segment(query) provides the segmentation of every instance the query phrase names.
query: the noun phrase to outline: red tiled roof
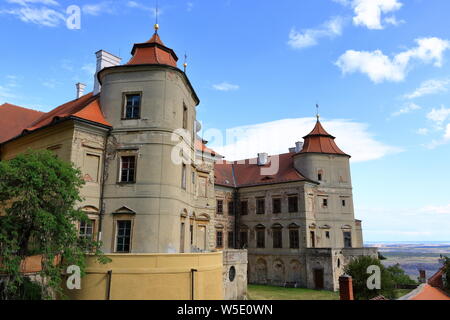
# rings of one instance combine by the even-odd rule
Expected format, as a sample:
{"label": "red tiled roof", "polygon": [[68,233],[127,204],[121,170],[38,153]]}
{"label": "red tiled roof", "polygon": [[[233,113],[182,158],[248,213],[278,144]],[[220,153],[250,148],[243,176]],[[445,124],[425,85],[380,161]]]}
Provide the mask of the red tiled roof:
{"label": "red tiled roof", "polygon": [[[293,153],[279,154],[279,168],[276,174],[272,175],[266,175],[262,174],[261,170],[263,167],[258,165],[256,159],[248,159],[241,161],[218,163],[215,166],[215,176],[216,174],[215,184],[224,186],[237,187],[241,187],[279,183],[299,181],[304,181],[308,180],[304,177],[295,169],[293,161]],[[275,161],[274,156],[269,158]],[[270,167],[270,163],[264,167]]]}
{"label": "red tiled roof", "polygon": [[24,128],[30,125],[30,124],[45,113],[17,106],[10,104],[6,103],[1,105],[0,106],[0,143],[7,141],[20,134]]}
{"label": "red tiled roof", "polygon": [[36,130],[52,123],[53,121],[71,117],[86,120],[108,126],[112,126],[106,120],[102,112],[98,101],[99,97],[98,95],[94,96],[93,93],[89,93],[76,100],[73,100],[62,105],[45,114],[34,122],[28,127],[23,130],[28,132]]}
{"label": "red tiled roof", "polygon": [[336,145],[335,141],[335,137],[326,132],[318,120],[312,132],[304,137],[304,142],[303,149],[298,153],[317,153],[336,154],[350,156],[345,153]]}
{"label": "red tiled roof", "polygon": [[438,288],[435,288],[428,284],[424,284],[421,290],[419,290],[417,294],[407,300],[450,300],[450,296],[449,296],[443,291]]}
{"label": "red tiled roof", "polygon": [[148,41],[144,43],[139,43],[134,45],[131,53],[133,56],[127,65],[152,64],[159,64],[172,66],[177,67],[178,58],[173,50],[165,46],[156,31],[152,38]]}
{"label": "red tiled roof", "polygon": [[196,151],[197,150],[203,152],[201,153],[206,153],[212,155],[212,156],[216,156],[220,157],[222,156],[213,150],[209,148],[200,140],[196,139],[195,144]]}
{"label": "red tiled roof", "polygon": [[[6,120],[11,123],[16,123],[13,135],[9,134],[8,137],[0,142],[5,142],[19,135],[24,132],[30,132],[51,124],[55,121],[70,118],[76,118],[96,123],[102,125],[111,127],[110,123],[106,121],[100,107],[98,95],[94,96],[92,92],[80,98],[66,103],[54,109],[47,113],[37,112],[38,114],[34,119],[25,123],[21,123],[21,113],[12,113],[6,114],[6,118],[1,116],[2,121]],[[0,136],[3,136],[4,126],[0,127]],[[0,116],[3,115],[0,110]]]}

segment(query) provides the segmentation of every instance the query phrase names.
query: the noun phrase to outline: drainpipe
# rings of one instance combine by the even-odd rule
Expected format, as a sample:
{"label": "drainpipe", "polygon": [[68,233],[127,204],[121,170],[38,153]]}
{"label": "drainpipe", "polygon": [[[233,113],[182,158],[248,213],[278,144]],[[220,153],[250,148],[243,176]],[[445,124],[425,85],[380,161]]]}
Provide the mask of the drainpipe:
{"label": "drainpipe", "polygon": [[98,241],[101,241],[103,220],[105,210],[104,199],[104,195],[105,183],[107,179],[108,174],[107,173],[107,151],[108,141],[111,134],[111,129],[109,129],[107,134],[105,138],[105,141],[103,155],[103,165],[102,180],[100,194],[100,209],[99,226],[98,235],[97,237]]}
{"label": "drainpipe", "polygon": [[112,276],[112,270],[110,270],[106,273],[108,274],[107,291],[107,300],[111,300],[111,292]]}
{"label": "drainpipe", "polygon": [[240,221],[240,210],[238,210],[239,200],[239,196],[238,189],[233,190],[233,203],[234,201],[233,209],[234,217],[235,221],[234,226],[235,233],[234,246],[235,249],[239,249],[241,248],[240,243],[241,239],[240,238],[240,227],[239,229]]}
{"label": "drainpipe", "polygon": [[195,277],[194,279],[195,272],[199,271],[196,269],[191,269],[191,300],[195,300],[194,294],[195,292]]}

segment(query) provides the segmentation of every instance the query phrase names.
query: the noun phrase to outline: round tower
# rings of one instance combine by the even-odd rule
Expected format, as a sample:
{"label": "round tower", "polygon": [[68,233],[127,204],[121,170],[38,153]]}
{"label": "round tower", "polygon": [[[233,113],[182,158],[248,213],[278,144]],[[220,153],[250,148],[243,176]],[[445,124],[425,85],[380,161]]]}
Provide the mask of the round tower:
{"label": "round tower", "polygon": [[319,184],[307,190],[309,200],[306,207],[306,230],[308,247],[337,248],[362,246],[362,235],[356,225],[354,214],[351,177],[349,160],[350,156],[342,151],[335,142],[335,137],[329,134],[323,127],[318,116],[315,127],[304,139],[303,147],[298,153],[294,154],[294,166],[303,176]]}
{"label": "round tower", "polygon": [[[105,252],[162,253],[173,253],[183,251],[179,236],[185,231],[180,229],[180,213],[193,211],[189,200],[194,192],[194,186],[191,180],[191,169],[190,161],[194,156],[194,149],[196,110],[199,100],[185,73],[177,67],[178,56],[163,43],[158,33],[159,26],[155,25],[155,32],[149,41],[135,44],[131,52],[132,57],[127,64],[106,68],[98,73],[98,79],[102,87],[100,95],[101,107],[106,118],[113,126],[108,142],[105,170],[103,231],[102,238]],[[188,146],[174,158],[174,146],[179,145],[182,140]]]}

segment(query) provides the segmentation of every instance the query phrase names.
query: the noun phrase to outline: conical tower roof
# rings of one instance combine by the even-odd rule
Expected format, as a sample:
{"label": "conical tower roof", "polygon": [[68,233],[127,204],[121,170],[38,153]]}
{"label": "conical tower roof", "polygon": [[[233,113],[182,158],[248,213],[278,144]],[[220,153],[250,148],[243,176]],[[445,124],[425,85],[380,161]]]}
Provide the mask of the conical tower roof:
{"label": "conical tower roof", "polygon": [[323,127],[319,119],[317,119],[316,125],[312,131],[308,135],[304,137],[304,144],[302,150],[298,153],[314,153],[335,154],[349,156],[349,155],[345,153],[336,145],[335,141],[335,137],[329,134]]}

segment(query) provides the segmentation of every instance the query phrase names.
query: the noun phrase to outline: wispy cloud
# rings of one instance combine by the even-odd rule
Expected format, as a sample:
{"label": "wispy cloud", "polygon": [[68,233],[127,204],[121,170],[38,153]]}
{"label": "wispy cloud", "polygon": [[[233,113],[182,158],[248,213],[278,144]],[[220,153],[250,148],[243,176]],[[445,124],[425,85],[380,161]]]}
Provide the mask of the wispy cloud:
{"label": "wispy cloud", "polygon": [[83,5],[82,10],[84,14],[92,15],[93,16],[97,16],[101,14],[107,13],[108,14],[112,14],[116,12],[115,7],[115,5],[110,1],[104,1],[97,3],[93,4],[89,4]]}
{"label": "wispy cloud", "polygon": [[[137,1],[127,1],[127,6],[131,8],[136,8],[142,10],[147,11],[154,15],[156,14],[156,8],[154,7],[147,6]],[[158,8],[158,14],[160,15],[164,13],[164,11],[162,8]]]}
{"label": "wispy cloud", "polygon": [[413,111],[422,109],[421,106],[418,105],[414,103],[410,103],[406,105],[399,110],[391,114],[391,117],[395,117],[413,112]]}
{"label": "wispy cloud", "polygon": [[328,21],[318,28],[314,29],[307,29],[302,31],[298,31],[293,27],[290,32],[288,44],[293,48],[298,49],[309,47],[317,45],[320,38],[330,38],[342,35],[344,20],[342,17],[335,17]]}
{"label": "wispy cloud", "polygon": [[239,85],[233,84],[227,82],[223,82],[219,84],[214,84],[213,87],[215,90],[227,92],[225,91],[235,91],[239,89],[240,88]]}
{"label": "wispy cloud", "polygon": [[382,15],[392,13],[398,11],[403,5],[400,1],[396,0],[335,0],[333,1],[352,8],[354,12],[353,24],[357,26],[362,26],[374,30],[380,30],[384,28],[383,21],[385,24],[398,25],[404,21],[398,21],[394,15],[387,16],[383,20]]}
{"label": "wispy cloud", "polygon": [[450,116],[450,108],[446,108],[445,106],[441,106],[441,108],[437,109],[433,108],[432,111],[427,114],[427,118],[432,121],[438,126],[441,126]]}
{"label": "wispy cloud", "polygon": [[420,86],[414,91],[403,96],[407,99],[413,99],[428,95],[446,92],[449,90],[450,84],[450,79],[446,79],[440,80],[433,79],[422,82]]}
{"label": "wispy cloud", "polygon": [[[305,135],[313,129],[316,120],[312,118],[298,118],[294,119],[287,119],[270,122],[232,128],[226,131],[227,141],[219,141],[220,139],[205,137],[205,139],[212,141],[211,147],[221,154],[227,156],[227,160],[239,160],[249,158],[253,158],[260,152],[266,152],[272,155],[284,153]],[[336,142],[343,151],[352,155],[352,161],[357,162],[361,162],[379,159],[390,154],[401,152],[401,149],[384,143],[377,140],[373,134],[369,132],[368,125],[364,123],[360,123],[349,120],[337,120],[321,121],[327,131],[337,137]]]}
{"label": "wispy cloud", "polygon": [[450,204],[446,205],[438,206],[433,205],[422,208],[422,211],[425,212],[437,214],[450,214]]}
{"label": "wispy cloud", "polygon": [[59,8],[51,8],[54,7],[59,7],[60,5],[57,1],[53,0],[7,0],[6,2],[16,6],[9,8],[0,10],[0,14],[17,16],[21,21],[49,27],[56,27],[65,21],[65,16],[63,11]]}
{"label": "wispy cloud", "polygon": [[367,75],[373,82],[378,83],[386,81],[399,82],[404,80],[408,72],[411,68],[411,62],[414,60],[424,63],[431,63],[436,67],[441,67],[443,62],[443,55],[450,47],[450,42],[436,37],[424,38],[416,39],[417,46],[413,48],[397,54],[392,58],[383,54],[382,50],[368,51],[361,51],[349,50],[339,57],[335,64],[340,68],[343,74],[359,72]]}

